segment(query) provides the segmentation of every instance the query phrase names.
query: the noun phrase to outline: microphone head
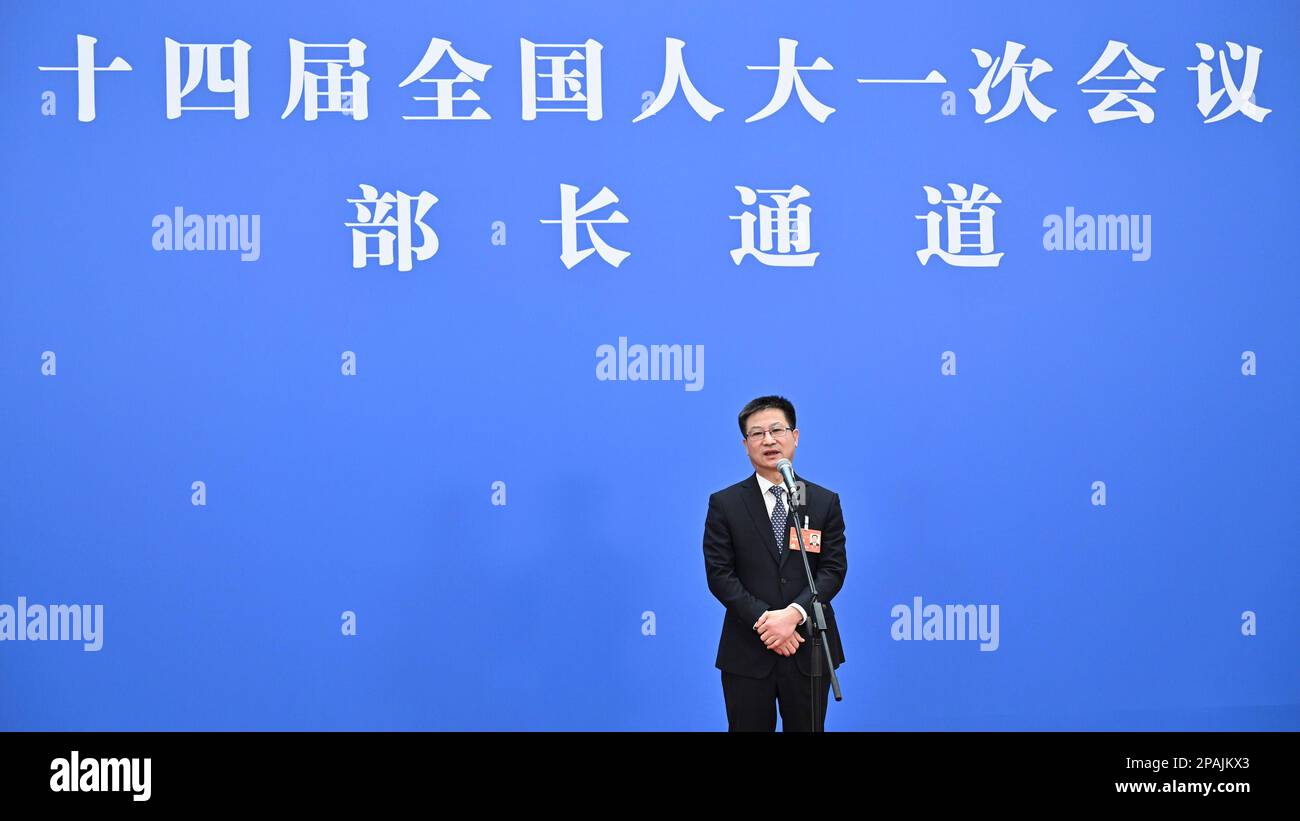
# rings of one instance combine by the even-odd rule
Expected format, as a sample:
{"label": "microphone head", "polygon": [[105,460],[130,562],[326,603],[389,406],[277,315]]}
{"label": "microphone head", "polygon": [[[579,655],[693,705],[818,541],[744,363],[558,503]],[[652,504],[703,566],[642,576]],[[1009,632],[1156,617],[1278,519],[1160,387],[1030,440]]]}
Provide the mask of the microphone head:
{"label": "microphone head", "polygon": [[791,464],[790,460],[786,458],[782,458],[776,465],[776,470],[783,472],[787,470],[791,469]]}

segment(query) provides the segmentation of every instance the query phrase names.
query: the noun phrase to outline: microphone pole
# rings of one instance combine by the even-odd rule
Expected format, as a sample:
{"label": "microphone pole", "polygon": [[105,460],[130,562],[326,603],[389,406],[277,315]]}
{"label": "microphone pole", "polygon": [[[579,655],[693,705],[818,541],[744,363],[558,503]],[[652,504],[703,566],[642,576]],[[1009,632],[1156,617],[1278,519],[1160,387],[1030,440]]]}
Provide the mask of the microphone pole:
{"label": "microphone pole", "polygon": [[[842,700],[842,694],[830,651],[827,625],[808,557],[802,533],[802,524],[795,513],[794,528],[796,532],[810,593],[813,612],[808,619],[808,636],[813,639],[812,673],[811,726],[813,732],[819,732],[818,716],[820,711],[821,662],[824,656],[836,702]],[[791,512],[794,512],[793,500],[796,498],[793,473],[789,459],[781,459],[776,466],[782,477],[792,501]]]}

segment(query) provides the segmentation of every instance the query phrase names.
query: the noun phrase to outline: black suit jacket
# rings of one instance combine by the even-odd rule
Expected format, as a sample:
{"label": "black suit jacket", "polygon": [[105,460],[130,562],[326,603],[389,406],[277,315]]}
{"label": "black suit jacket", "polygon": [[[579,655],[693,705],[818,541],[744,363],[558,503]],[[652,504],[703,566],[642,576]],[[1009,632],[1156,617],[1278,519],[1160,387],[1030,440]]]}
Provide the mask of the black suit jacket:
{"label": "black suit jacket", "polygon": [[[702,545],[709,588],[726,608],[715,666],[724,671],[757,679],[766,676],[781,657],[765,646],[753,626],[765,610],[779,610],[796,601],[808,612],[808,622],[798,628],[806,634],[814,616],[803,560],[784,545],[778,562],[777,544],[756,475],[710,495]],[[847,571],[844,525],[838,494],[795,475],[806,486],[804,505],[795,508],[788,525],[809,518],[809,528],[822,531],[821,552],[808,555],[827,621],[829,643],[835,668],[845,661],[831,601],[841,588]],[[811,676],[810,660],[814,645],[811,638],[800,645],[794,657],[800,671]]]}

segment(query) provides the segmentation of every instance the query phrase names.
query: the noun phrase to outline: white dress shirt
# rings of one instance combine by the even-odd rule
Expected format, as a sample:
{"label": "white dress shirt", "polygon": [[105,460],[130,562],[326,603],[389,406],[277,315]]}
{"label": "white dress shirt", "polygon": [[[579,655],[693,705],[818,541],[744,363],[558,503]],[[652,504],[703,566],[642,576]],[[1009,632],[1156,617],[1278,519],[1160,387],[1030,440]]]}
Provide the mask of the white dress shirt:
{"label": "white dress shirt", "polygon": [[[776,484],[768,480],[763,475],[755,473],[764,500],[770,521],[777,501],[775,495],[769,489]],[[787,528],[796,525],[791,510],[788,492],[782,494],[787,512]],[[790,603],[800,614],[801,618],[798,624],[802,625],[807,620],[807,614],[803,607],[797,603]],[[788,545],[783,545],[781,549],[788,549]]]}

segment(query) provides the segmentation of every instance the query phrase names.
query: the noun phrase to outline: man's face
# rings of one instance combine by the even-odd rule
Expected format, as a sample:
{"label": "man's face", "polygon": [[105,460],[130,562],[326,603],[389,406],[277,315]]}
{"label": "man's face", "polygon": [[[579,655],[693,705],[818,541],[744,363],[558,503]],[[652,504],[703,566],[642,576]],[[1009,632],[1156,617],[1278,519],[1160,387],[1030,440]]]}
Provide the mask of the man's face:
{"label": "man's face", "polygon": [[[782,458],[793,460],[798,441],[798,432],[791,429],[778,438],[769,432],[759,436],[749,436],[743,441],[749,457],[756,470],[761,469],[771,472]],[[750,415],[745,424],[745,432],[769,431],[775,426],[788,427],[789,423],[783,411],[776,409],[764,409]]]}

